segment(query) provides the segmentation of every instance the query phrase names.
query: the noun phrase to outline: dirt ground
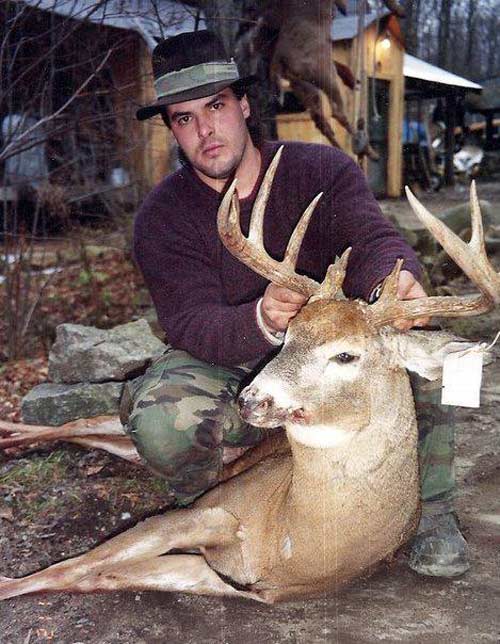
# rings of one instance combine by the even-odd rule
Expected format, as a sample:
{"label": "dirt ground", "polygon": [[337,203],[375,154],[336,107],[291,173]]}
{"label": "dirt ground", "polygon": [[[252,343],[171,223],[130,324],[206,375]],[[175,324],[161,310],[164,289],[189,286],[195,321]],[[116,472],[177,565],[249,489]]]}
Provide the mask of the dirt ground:
{"label": "dirt ground", "polygon": [[[480,409],[456,408],[456,422],[458,495],[456,505],[472,554],[472,568],[464,577],[449,581],[418,577],[407,568],[405,550],[371,577],[357,582],[342,591],[314,599],[273,606],[264,606],[238,600],[195,597],[181,594],[131,593],[92,595],[59,594],[17,598],[0,604],[1,644],[30,644],[50,641],[65,644],[103,644],[202,643],[233,644],[287,642],[361,644],[375,642],[402,642],[467,644],[500,640],[500,359],[485,369]],[[129,526],[141,518],[165,509],[169,501],[162,482],[144,471],[106,455],[62,445],[39,449],[0,461],[0,555],[3,575],[18,577],[82,551]],[[491,340],[500,328],[500,312],[496,312],[469,327],[471,337]],[[465,192],[458,189],[421,197],[435,211],[466,199]],[[413,222],[406,203],[400,199],[382,202],[384,211],[394,213],[403,223]],[[480,187],[480,197],[490,199],[499,210],[500,186],[491,184]]]}

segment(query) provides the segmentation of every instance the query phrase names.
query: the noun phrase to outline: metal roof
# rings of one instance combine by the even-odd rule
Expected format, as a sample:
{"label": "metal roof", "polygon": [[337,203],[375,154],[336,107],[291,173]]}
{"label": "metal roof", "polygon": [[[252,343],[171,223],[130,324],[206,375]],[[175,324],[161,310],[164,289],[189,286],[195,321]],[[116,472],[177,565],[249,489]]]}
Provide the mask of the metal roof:
{"label": "metal roof", "polygon": [[474,90],[481,90],[482,86],[469,80],[449,72],[445,70],[405,53],[403,67],[403,73],[405,77],[426,81],[439,84]]}
{"label": "metal roof", "polygon": [[[331,31],[331,37],[334,42],[342,40],[347,40],[355,38],[358,34],[358,15],[351,15],[343,16],[338,13],[337,14],[332,22]],[[366,12],[364,20],[365,29],[367,28],[378,19],[381,19],[391,12],[385,7],[376,11]]]}
{"label": "metal roof", "polygon": [[[141,35],[151,49],[157,44],[155,38],[169,36],[186,31],[193,31],[195,23],[195,11],[173,1],[165,0],[157,4],[158,12],[164,31],[160,28],[158,17],[150,0],[107,0],[103,2],[84,0],[21,0],[22,3],[37,9],[47,11],[78,20],[87,20],[97,24],[135,31]],[[200,27],[205,24],[201,20]]]}

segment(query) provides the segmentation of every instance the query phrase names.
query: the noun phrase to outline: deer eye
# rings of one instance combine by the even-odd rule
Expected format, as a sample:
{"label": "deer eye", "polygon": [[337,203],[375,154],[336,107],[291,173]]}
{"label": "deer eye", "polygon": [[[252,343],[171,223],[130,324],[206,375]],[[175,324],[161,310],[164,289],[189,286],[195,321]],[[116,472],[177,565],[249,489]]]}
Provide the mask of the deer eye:
{"label": "deer eye", "polygon": [[344,352],[341,353],[336,355],[331,359],[334,361],[340,364],[345,364],[350,363],[359,359],[359,356],[351,354]]}

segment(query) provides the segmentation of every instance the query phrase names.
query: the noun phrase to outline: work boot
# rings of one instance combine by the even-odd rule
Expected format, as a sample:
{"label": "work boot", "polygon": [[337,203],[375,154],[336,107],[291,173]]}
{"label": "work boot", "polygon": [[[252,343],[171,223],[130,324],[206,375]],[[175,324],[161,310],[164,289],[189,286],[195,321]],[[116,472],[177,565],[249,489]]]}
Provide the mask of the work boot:
{"label": "work boot", "polygon": [[467,543],[460,531],[456,516],[452,511],[447,513],[430,516],[423,516],[420,522],[417,533],[413,541],[409,561],[410,568],[419,574],[438,577],[455,577],[463,574],[470,568],[469,557],[469,548]]}

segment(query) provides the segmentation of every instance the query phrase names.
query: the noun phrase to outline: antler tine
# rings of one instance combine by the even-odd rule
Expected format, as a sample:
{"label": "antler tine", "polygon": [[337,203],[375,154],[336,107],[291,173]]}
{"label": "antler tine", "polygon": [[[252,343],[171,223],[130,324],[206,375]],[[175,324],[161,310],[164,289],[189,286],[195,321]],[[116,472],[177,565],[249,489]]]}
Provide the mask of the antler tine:
{"label": "antler tine", "polygon": [[271,162],[266,172],[259,190],[252,210],[249,229],[248,239],[263,247],[263,222],[265,210],[276,171],[279,162],[283,151],[284,146],[281,145]]}
{"label": "antler tine", "polygon": [[348,247],[337,261],[329,266],[325,277],[320,286],[320,289],[308,300],[311,302],[321,299],[333,300],[341,288],[342,288],[345,277],[349,256],[352,248]]}
{"label": "antler tine", "polygon": [[484,240],[484,235],[482,218],[480,209],[480,205],[477,193],[475,180],[472,180],[470,190],[471,225],[472,231],[469,246],[472,251],[482,256],[487,260],[486,250]]}
{"label": "antler tine", "polygon": [[374,306],[375,308],[383,306],[387,303],[394,301],[398,299],[398,289],[400,273],[404,260],[398,259],[394,267],[391,272],[384,281],[382,292],[378,300]]}
{"label": "antler tine", "polygon": [[303,237],[306,227],[319,196],[315,199],[302,216],[291,237],[284,260],[280,262],[269,256],[264,249],[262,236],[263,215],[282,148],[280,148],[267,171],[253,209],[250,226],[249,237],[245,238],[241,231],[239,202],[236,192],[236,178],[232,183],[223,198],[218,211],[217,220],[218,231],[221,241],[229,252],[247,266],[273,283],[293,290],[308,297],[315,293],[321,287],[316,281],[304,275],[297,274],[294,269],[299,244]]}
{"label": "antler tine", "polygon": [[479,289],[484,296],[491,300],[492,304],[500,302],[500,277],[488,261],[484,244],[482,221],[475,185],[471,185],[471,196],[472,238],[468,245],[438,219],[429,212],[416,198],[406,186],[406,194],[412,208],[419,219],[433,235],[447,253]]}
{"label": "antler tine", "polygon": [[218,210],[217,219],[218,232],[224,244],[233,254],[244,247],[246,241],[241,231],[239,223],[239,209],[235,207],[235,202],[233,198],[236,194],[237,179],[234,179],[223,198]]}
{"label": "antler tine", "polygon": [[319,200],[322,196],[324,192],[320,192],[311,202],[302,215],[293,232],[288,243],[284,258],[282,263],[295,270],[295,268],[301,244],[311,217]]}
{"label": "antler tine", "polygon": [[370,308],[370,316],[376,325],[382,325],[399,318],[404,306],[398,299],[398,289],[400,273],[404,260],[398,259],[394,267],[391,272],[384,281],[381,294],[379,298]]}

